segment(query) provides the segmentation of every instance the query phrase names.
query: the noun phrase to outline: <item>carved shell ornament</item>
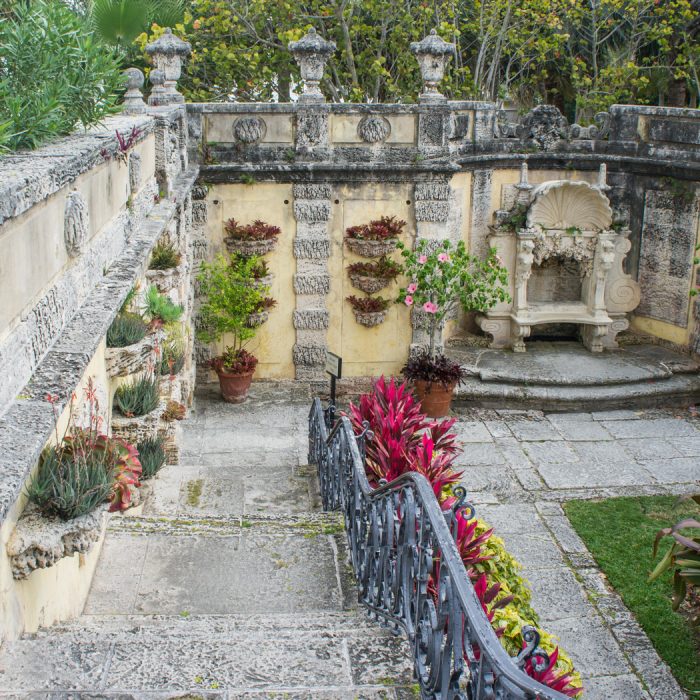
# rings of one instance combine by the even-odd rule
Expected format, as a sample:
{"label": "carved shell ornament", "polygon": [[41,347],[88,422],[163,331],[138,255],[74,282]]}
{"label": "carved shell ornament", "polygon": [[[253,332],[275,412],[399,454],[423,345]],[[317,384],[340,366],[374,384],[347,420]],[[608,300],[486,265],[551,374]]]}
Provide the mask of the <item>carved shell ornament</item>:
{"label": "carved shell ornament", "polygon": [[387,119],[378,115],[366,115],[359,123],[357,129],[358,136],[364,141],[371,144],[384,141],[391,134],[391,126]]}
{"label": "carved shell ornament", "polygon": [[612,222],[612,210],[608,199],[601,191],[582,181],[560,181],[545,182],[533,191],[533,200],[527,215],[527,228],[540,227],[544,229],[565,230],[574,226],[583,231],[597,231],[609,229]]}
{"label": "carved shell ornament", "polygon": [[233,129],[233,134],[237,142],[248,145],[260,142],[266,136],[266,125],[263,119],[254,116],[248,117],[241,117],[234,122]]}

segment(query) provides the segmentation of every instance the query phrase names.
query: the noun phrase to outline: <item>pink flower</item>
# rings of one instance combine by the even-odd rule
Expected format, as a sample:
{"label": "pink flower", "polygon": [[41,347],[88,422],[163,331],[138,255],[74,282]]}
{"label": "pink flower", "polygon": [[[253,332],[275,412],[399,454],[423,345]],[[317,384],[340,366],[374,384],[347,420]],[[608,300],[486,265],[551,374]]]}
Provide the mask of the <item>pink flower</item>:
{"label": "pink flower", "polygon": [[438,308],[438,306],[434,303],[429,301],[424,303],[423,308],[425,312],[433,314],[437,312]]}
{"label": "pink flower", "polygon": [[500,255],[496,255],[495,258],[497,262],[501,267],[502,265],[503,267],[504,263]]}
{"label": "pink flower", "polygon": [[416,292],[418,287],[417,283],[412,283],[407,286],[407,291],[410,295]]}
{"label": "pink flower", "polygon": [[418,263],[420,264],[424,264],[426,263],[428,258],[427,257],[426,255],[421,255],[418,259]]}
{"label": "pink flower", "polygon": [[413,303],[413,297],[409,295],[407,295],[404,300],[404,302],[407,306],[411,306]]}
{"label": "pink flower", "polygon": [[451,259],[447,253],[440,253],[438,256],[438,261],[441,262],[447,262]]}

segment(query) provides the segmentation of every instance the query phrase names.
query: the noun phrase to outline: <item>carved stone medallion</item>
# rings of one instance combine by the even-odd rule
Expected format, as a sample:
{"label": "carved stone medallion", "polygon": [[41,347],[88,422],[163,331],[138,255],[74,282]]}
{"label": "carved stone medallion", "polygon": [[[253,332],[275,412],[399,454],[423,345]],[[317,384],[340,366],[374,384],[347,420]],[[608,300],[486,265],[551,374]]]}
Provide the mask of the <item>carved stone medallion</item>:
{"label": "carved stone medallion", "polygon": [[70,257],[77,257],[82,251],[83,247],[88,235],[88,209],[86,201],[76,189],[67,195],[64,212],[64,239],[67,252]]}
{"label": "carved stone medallion", "polygon": [[233,129],[233,135],[237,142],[249,145],[259,143],[266,136],[266,125],[263,119],[256,116],[240,117],[234,122]]}
{"label": "carved stone medallion", "polygon": [[371,144],[385,141],[391,133],[391,125],[387,119],[378,115],[366,115],[359,123],[357,129],[358,136],[364,141]]}

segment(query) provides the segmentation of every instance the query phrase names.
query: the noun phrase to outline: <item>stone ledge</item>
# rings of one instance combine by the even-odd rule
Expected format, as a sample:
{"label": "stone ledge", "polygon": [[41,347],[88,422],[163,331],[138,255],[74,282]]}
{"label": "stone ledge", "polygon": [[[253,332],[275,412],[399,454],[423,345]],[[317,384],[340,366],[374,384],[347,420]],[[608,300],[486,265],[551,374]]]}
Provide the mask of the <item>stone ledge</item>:
{"label": "stone ledge", "polygon": [[64,557],[70,556],[76,553],[86,554],[99,539],[106,525],[108,505],[104,505],[83,516],[67,521],[63,521],[57,518],[47,518],[30,505],[23,513],[9,539],[7,549],[13,576],[17,580],[26,579],[35,569],[51,567]]}
{"label": "stone ledge", "polygon": [[149,115],[125,116],[108,118],[102,125],[83,133],[77,133],[57,140],[35,151],[19,151],[0,158],[0,224],[21,214],[75,180],[78,176],[105,161],[104,150],[112,157],[117,151],[116,129],[125,134],[135,126],[142,130],[136,142],[141,141],[154,131],[156,120]]}
{"label": "stone ledge", "polygon": [[[48,439],[53,427],[53,406],[43,398],[50,392],[59,397],[55,407],[61,414],[111,323],[136,280],[144,275],[150,252],[173,218],[181,209],[179,204],[166,200],[155,206],[133,235],[119,258],[112,264],[107,273],[89,295],[82,306],[68,322],[52,348],[39,365],[28,384],[0,418],[0,524],[3,522]],[[177,180],[174,194],[177,202],[182,202],[196,180],[199,171],[193,167]],[[55,373],[59,366],[63,374]]]}

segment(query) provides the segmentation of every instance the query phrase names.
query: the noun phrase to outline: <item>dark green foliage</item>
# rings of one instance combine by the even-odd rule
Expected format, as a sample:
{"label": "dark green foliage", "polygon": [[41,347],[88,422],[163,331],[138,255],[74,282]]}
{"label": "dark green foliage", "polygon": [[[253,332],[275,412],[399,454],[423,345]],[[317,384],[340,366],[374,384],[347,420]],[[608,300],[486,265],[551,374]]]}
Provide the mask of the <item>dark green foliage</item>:
{"label": "dark green foliage", "polygon": [[182,306],[175,304],[165,295],[160,293],[158,289],[155,285],[151,285],[147,292],[145,302],[146,307],[145,310],[148,317],[154,322],[165,324],[175,322],[179,320],[184,310]]}
{"label": "dark green foliage", "polygon": [[142,469],[142,478],[147,479],[152,477],[166,464],[166,455],[163,446],[163,441],[162,437],[158,436],[154,438],[146,438],[137,444],[137,448]]}
{"label": "dark green foliage", "polygon": [[27,489],[28,499],[47,517],[57,517],[67,520],[87,514],[108,499],[114,483],[114,476],[111,469],[110,454],[106,451],[90,450],[78,457],[70,452],[53,446],[45,449],[41,456],[37,472]]}
{"label": "dark green foliage", "polygon": [[115,404],[121,414],[127,417],[143,416],[154,410],[159,405],[159,394],[158,379],[151,374],[145,374],[131,382],[120,386],[115,393]]}
{"label": "dark green foliage", "polygon": [[91,126],[117,110],[115,104],[124,84],[118,53],[98,43],[90,30],[89,22],[72,11],[60,0],[34,0],[26,3],[15,3],[8,19],[0,21],[0,131],[0,149],[34,148],[53,138],[70,133],[78,125]]}
{"label": "dark green foliage", "polygon": [[137,36],[148,29],[153,22],[163,26],[173,26],[182,20],[185,7],[185,0],[93,0],[91,10],[91,16],[93,27],[100,38],[107,43],[120,46],[129,47]]}
{"label": "dark green foliage", "polygon": [[149,266],[149,270],[166,270],[177,267],[181,260],[181,255],[173,244],[168,241],[163,242],[159,242],[153,249]]}
{"label": "dark green foliage", "polygon": [[656,564],[650,555],[659,528],[671,526],[682,518],[700,518],[700,507],[692,501],[679,502],[674,496],[615,498],[596,502],[584,501],[571,501],[563,506],[574,528],[584,541],[610,583],[617,591],[643,628],[660,655],[668,664],[681,685],[688,690],[697,691],[700,687],[699,641],[691,627],[690,620],[672,609],[673,601],[672,571],[667,571],[650,583],[647,577]]}
{"label": "dark green foliage", "polygon": [[114,348],[119,348],[128,346],[137,343],[145,337],[147,330],[147,325],[139,315],[133,313],[123,312],[116,316],[109,328],[106,335],[107,347]]}

